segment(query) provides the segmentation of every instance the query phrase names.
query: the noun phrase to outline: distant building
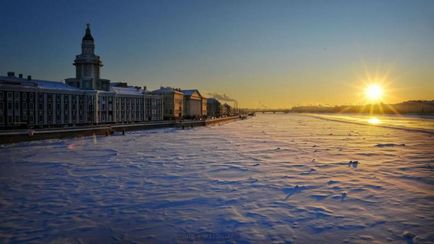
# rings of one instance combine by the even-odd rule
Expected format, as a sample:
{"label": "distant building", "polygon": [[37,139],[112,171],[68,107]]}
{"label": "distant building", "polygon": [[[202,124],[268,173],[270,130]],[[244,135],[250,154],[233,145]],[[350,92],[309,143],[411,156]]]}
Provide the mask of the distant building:
{"label": "distant building", "polygon": [[[128,86],[127,83],[114,83],[110,89],[115,93],[115,107],[116,115],[115,122],[121,122],[125,123],[132,122],[136,122],[152,120],[163,120],[163,100],[161,96],[152,94],[144,88],[142,88],[135,86]],[[110,97],[108,97],[108,98],[110,102]]]}
{"label": "distant building", "polygon": [[156,95],[146,91],[145,96],[145,120],[151,120],[149,121],[159,120],[163,120],[164,118],[163,109],[164,111],[163,101],[163,97],[160,95]]}
{"label": "distant building", "polygon": [[231,106],[226,103],[225,102],[222,106],[222,115],[225,116],[231,116],[233,114],[233,110]]}
{"label": "distant building", "polygon": [[191,90],[182,90],[184,94],[184,117],[187,118],[195,118],[206,117],[206,98],[202,96],[198,90],[197,89],[193,89]]}
{"label": "distant building", "polygon": [[184,103],[184,93],[179,89],[177,89],[169,87],[160,87],[160,89],[152,91],[152,95],[153,94],[161,95],[163,99],[163,115],[164,119],[180,119],[183,117]]}
{"label": "distant building", "polygon": [[207,98],[203,97],[202,98],[201,104],[202,108],[201,110],[202,116],[203,117],[205,118],[208,117],[207,110]]}
{"label": "distant building", "polygon": [[82,53],[76,57],[74,64],[76,68],[76,77],[65,80],[66,84],[62,82],[39,80],[34,80],[30,75],[26,79],[20,74],[17,78],[13,72],[8,72],[8,76],[0,76],[0,127],[5,128],[31,126],[45,127],[50,126],[77,125],[107,123],[127,123],[151,120],[161,120],[163,116],[163,101],[162,97],[148,92],[140,87],[132,87],[123,82],[111,84],[109,80],[100,79],[100,68],[102,64],[99,57],[94,54],[94,41],[88,24],[82,43]]}
{"label": "distant building", "polygon": [[20,74],[17,78],[13,72],[8,72],[8,76],[4,76],[0,77],[0,127],[31,126],[36,125],[43,126],[47,126],[59,124],[77,124],[94,123],[95,117],[94,94],[72,87],[60,82],[40,80],[35,80],[28,76],[26,80]]}
{"label": "distant building", "polygon": [[220,102],[217,99],[213,98],[208,98],[207,101],[207,115],[210,117],[219,117],[222,115],[221,110],[222,110],[222,106]]}

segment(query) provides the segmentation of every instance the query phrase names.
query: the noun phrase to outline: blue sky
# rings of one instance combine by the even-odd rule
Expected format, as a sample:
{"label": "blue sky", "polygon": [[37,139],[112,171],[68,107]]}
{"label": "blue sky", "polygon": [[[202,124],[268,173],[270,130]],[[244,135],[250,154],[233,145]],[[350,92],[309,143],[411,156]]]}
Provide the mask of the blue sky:
{"label": "blue sky", "polygon": [[4,75],[7,71],[28,74],[40,79],[59,80],[74,76],[73,59],[80,51],[80,44],[86,23],[90,23],[96,43],[96,53],[101,56],[103,62],[102,77],[117,81],[127,81],[132,84],[158,88],[161,84],[185,88],[198,88],[205,93],[210,92],[224,93],[239,100],[241,106],[254,107],[286,107],[302,104],[325,104],[358,103],[361,99],[355,99],[367,74],[389,74],[387,82],[390,96],[386,102],[395,102],[408,99],[434,99],[434,1],[401,1],[397,0],[381,1],[222,1],[70,1],[63,0],[12,1],[1,0],[0,73]]}

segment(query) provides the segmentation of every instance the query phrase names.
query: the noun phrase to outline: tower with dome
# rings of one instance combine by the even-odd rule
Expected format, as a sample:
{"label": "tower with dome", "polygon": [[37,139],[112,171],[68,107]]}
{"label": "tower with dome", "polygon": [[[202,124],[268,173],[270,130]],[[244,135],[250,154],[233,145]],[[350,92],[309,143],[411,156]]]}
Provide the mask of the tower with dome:
{"label": "tower with dome", "polygon": [[95,44],[94,39],[91,33],[90,24],[86,25],[85,33],[82,39],[81,48],[81,54],[78,55],[77,54],[73,64],[76,69],[76,78],[70,78],[65,80],[67,84],[81,89],[88,90],[104,90],[108,91],[110,88],[110,81],[105,79],[100,79],[100,70],[103,65],[101,60],[99,56],[95,54]]}

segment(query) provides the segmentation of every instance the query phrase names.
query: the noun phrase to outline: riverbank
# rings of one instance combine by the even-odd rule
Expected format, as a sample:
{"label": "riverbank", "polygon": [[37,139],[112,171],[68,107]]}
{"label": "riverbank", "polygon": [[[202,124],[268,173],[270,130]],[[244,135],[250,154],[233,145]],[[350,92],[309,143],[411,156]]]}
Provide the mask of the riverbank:
{"label": "riverbank", "polygon": [[99,135],[104,135],[109,136],[118,133],[125,133],[126,131],[137,130],[145,130],[170,127],[183,128],[190,128],[200,126],[204,126],[224,123],[241,119],[239,116],[232,116],[230,117],[220,118],[195,121],[196,120],[172,121],[155,121],[143,123],[125,124],[104,125],[92,126],[86,126],[66,128],[48,128],[31,130],[27,129],[7,131],[0,131],[0,144],[14,143],[24,141],[39,140],[61,138],[77,137]]}

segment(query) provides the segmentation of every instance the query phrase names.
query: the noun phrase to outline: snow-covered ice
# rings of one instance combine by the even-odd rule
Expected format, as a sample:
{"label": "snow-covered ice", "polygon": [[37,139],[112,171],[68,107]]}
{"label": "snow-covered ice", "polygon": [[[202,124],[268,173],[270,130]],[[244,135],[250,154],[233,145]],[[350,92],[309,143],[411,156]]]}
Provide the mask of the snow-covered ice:
{"label": "snow-covered ice", "polygon": [[138,242],[205,241],[209,240],[247,242],[261,241],[272,242],[387,242],[434,242],[434,139],[433,134],[324,120],[302,115],[259,115],[253,118],[222,125],[182,130],[173,128],[133,132],[121,135],[27,142],[0,146],[0,242],[36,241],[41,242]]}

